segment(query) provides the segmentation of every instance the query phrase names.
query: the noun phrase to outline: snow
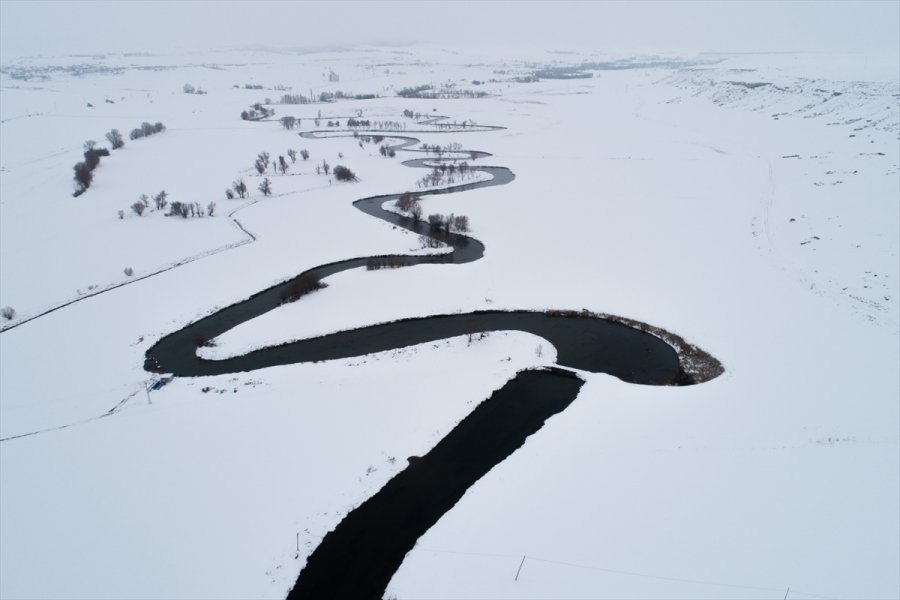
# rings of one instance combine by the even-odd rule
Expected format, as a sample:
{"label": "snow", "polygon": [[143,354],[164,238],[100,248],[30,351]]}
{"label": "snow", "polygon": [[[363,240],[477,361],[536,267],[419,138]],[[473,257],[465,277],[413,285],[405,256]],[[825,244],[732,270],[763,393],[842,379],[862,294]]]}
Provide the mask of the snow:
{"label": "snow", "polygon": [[[409,252],[419,247],[418,237],[364,215],[351,206],[358,197],[412,190],[424,171],[401,166],[409,152],[390,159],[350,138],[304,140],[273,122],[241,122],[240,110],[284,91],[240,89],[246,83],[384,94],[381,99],[273,108],[303,121],[356,114],[399,121],[404,108],[508,128],[498,131],[411,133],[428,144],[456,142],[494,155],[471,163],[508,166],[517,176],[510,185],[422,199],[424,213],[467,214],[486,255],[476,263],[345,272],[328,279],[330,286],[227,332],[203,353],[221,358],[268,344],[401,318],[492,308],[593,310],[635,318],[677,333],[721,359],[726,374],[706,384],[684,388],[644,387],[589,373],[578,399],[476,485],[420,540],[388,587],[397,598],[776,597],[900,597],[900,304],[900,166],[897,57],[873,55],[724,55],[703,66],[597,72],[593,79],[487,83],[488,99],[404,101],[390,90],[427,82],[505,79],[493,70],[526,71],[524,63],[493,56],[449,55],[425,47],[413,57],[382,48],[345,53],[107,57],[98,62],[122,71],[78,76],[53,71],[45,81],[0,79],[0,305],[17,309],[16,323],[94,291],[129,282],[1,332],[0,353],[0,597],[283,597],[320,537],[405,465],[405,457],[424,454],[478,403],[522,368],[555,360],[549,343],[522,332],[494,333],[478,343],[459,338],[372,356],[173,382],[148,394],[142,355],[156,340],[193,320],[319,264],[359,256]],[[71,170],[83,143],[115,127],[126,133],[143,121],[164,121],[168,130],[104,157],[87,194],[71,198]],[[175,200],[217,204],[216,216],[185,220],[127,210],[140,194],[164,190]],[[269,174],[276,194],[262,199],[252,165],[257,153],[284,154],[289,147],[311,151],[284,176]],[[341,185],[313,172],[320,160],[351,167],[361,181]],[[250,199],[227,201],[222,192],[239,176],[249,184]],[[210,92],[202,97],[182,93],[187,81]],[[340,83],[326,82],[329,67],[340,73]],[[65,64],[46,57],[23,64]],[[731,82],[771,82],[751,88]]]}

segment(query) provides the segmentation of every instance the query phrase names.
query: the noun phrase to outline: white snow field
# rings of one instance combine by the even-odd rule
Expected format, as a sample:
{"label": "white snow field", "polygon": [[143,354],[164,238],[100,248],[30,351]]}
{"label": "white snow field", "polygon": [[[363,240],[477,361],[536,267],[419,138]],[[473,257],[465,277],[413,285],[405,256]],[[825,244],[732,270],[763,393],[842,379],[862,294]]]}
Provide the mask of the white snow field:
{"label": "white snow field", "polygon": [[[664,57],[618,69],[588,69],[589,78],[515,81],[539,68],[627,58],[584,54],[485,55],[424,47],[372,47],[301,54],[259,51],[172,55],[29,58],[5,63],[0,70],[0,306],[16,309],[0,335],[0,598],[283,598],[323,535],[406,465],[406,457],[425,454],[477,405],[522,368],[554,363],[555,350],[543,339],[520,332],[494,333],[474,343],[463,337],[354,359],[287,366],[217,377],[177,378],[157,391],[145,391],[159,377],[143,370],[144,353],[163,335],[314,266],[353,257],[425,251],[416,236],[358,212],[351,202],[365,196],[414,190],[424,172],[400,164],[421,154],[381,157],[378,145],[349,138],[303,139],[296,135],[348,117],[399,122],[423,142],[491,152],[476,164],[508,166],[517,176],[509,185],[423,199],[424,213],[467,214],[486,255],[472,264],[345,272],[328,279],[329,287],[237,327],[203,351],[220,358],[267,345],[402,318],[493,308],[590,310],[629,317],[673,331],[721,360],[727,371],[711,382],[689,387],[638,386],[588,372],[579,398],[476,484],[417,544],[391,582],[386,598],[785,598],[900,598],[900,69],[897,55],[755,54]],[[88,192],[73,198],[72,170],[89,138],[101,145],[112,127],[125,133],[126,145],[102,159]],[[164,189],[170,201],[216,203],[215,215],[181,220],[150,208],[140,217],[129,206]],[[267,171],[275,194],[263,198],[253,163],[260,151],[283,156],[290,147],[310,151],[283,175]],[[490,94],[480,99],[407,99],[395,95],[402,87],[447,83]],[[444,133],[402,115],[405,110],[507,129]],[[339,91],[375,98],[282,106],[280,96]],[[342,184],[314,169],[322,160],[351,167],[360,181]],[[241,121],[240,112],[271,98],[274,120]],[[126,136],[144,121],[165,123],[167,131],[135,141]],[[223,191],[242,177],[250,197],[228,201]],[[276,121],[287,114],[302,120],[291,132]],[[185,94],[186,82],[209,93]]]}

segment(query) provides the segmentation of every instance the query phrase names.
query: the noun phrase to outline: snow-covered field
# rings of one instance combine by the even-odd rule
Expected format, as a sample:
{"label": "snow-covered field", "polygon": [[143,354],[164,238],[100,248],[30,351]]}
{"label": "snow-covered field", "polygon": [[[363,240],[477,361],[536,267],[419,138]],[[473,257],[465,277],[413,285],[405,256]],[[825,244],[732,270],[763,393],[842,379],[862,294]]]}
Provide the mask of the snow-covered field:
{"label": "snow-covered field", "polygon": [[[588,71],[592,78],[516,82],[540,65],[606,60],[602,55],[490,56],[422,47],[299,54],[263,52],[21,59],[0,69],[0,305],[17,311],[0,334],[0,597],[283,598],[321,537],[406,465],[405,457],[424,454],[478,404],[522,368],[553,363],[556,352],[543,340],[520,332],[494,333],[476,342],[458,338],[372,356],[173,382],[149,393],[143,353],[157,340],[200,317],[314,266],[352,257],[425,251],[417,237],[358,212],[351,202],[365,196],[414,190],[424,172],[399,164],[422,153],[382,157],[378,145],[350,138],[302,139],[297,134],[349,117],[400,122],[423,142],[491,152],[477,164],[508,166],[517,176],[512,184],[423,199],[424,213],[466,214],[486,256],[475,263],[341,273],[326,288],[233,329],[205,351],[221,357],[264,345],[401,318],[492,308],[591,310],[625,316],[674,331],[722,360],[727,372],[711,382],[686,388],[637,386],[588,372],[579,398],[481,481],[421,539],[387,589],[396,598],[662,598],[789,597],[877,598],[900,597],[900,67],[897,55],[741,54],[645,68]],[[89,138],[100,143],[112,127],[126,133],[125,147],[102,159],[89,191],[73,199],[72,170]],[[216,203],[215,215],[185,219],[129,209],[141,196],[165,189],[170,201]],[[264,150],[276,159],[290,148],[309,150],[283,175],[267,171],[274,194],[263,198],[253,161]],[[397,98],[400,88],[446,82],[490,96],[464,99]],[[507,129],[445,133],[403,115],[405,110]],[[278,105],[281,95],[339,91],[379,98],[299,105]],[[360,181],[343,184],[315,171],[322,161],[350,166]],[[274,120],[241,121],[240,112],[271,98]],[[167,131],[135,141],[126,136],[143,121],[165,123]],[[226,200],[224,190],[243,177],[250,197]],[[276,121],[287,114],[302,120],[291,132]],[[209,93],[184,94],[186,82]]]}

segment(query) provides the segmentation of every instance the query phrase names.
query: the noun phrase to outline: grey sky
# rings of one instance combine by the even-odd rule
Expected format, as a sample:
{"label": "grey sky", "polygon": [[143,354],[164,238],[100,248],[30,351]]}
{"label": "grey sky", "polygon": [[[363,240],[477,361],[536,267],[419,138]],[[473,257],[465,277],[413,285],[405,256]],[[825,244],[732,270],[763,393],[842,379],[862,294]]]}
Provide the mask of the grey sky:
{"label": "grey sky", "polygon": [[528,46],[551,49],[577,48],[613,52],[636,51],[737,51],[820,50],[900,52],[900,0],[837,2],[808,1],[700,2],[466,2],[409,1],[317,2],[152,1],[94,2],[35,0],[27,2],[0,0],[0,58],[6,61],[23,54],[56,54],[113,51],[167,52],[262,45],[282,47],[301,47],[381,41],[413,42],[426,41],[450,45]]}

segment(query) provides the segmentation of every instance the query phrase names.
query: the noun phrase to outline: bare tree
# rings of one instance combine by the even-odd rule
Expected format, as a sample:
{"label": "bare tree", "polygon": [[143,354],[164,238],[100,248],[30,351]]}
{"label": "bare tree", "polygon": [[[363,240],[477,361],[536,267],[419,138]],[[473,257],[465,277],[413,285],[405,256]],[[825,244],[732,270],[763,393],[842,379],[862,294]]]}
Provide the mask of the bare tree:
{"label": "bare tree", "polygon": [[261,161],[263,160],[257,159],[254,164],[254,166],[258,174],[261,175],[266,172],[266,164]]}
{"label": "bare tree", "polygon": [[467,216],[463,215],[454,216],[452,225],[454,229],[460,232],[469,232],[469,220]]}
{"label": "bare tree", "polygon": [[138,216],[142,216],[143,213],[146,207],[142,202],[135,202],[131,207],[131,208]]}
{"label": "bare tree", "polygon": [[105,134],[106,138],[111,145],[112,149],[118,149],[124,146],[124,141],[122,136],[118,129],[113,129]]}
{"label": "bare tree", "polygon": [[296,118],[292,116],[284,116],[281,120],[282,125],[285,129],[289,130],[293,129],[296,123]]}
{"label": "bare tree", "polygon": [[210,201],[210,202],[207,207],[207,211],[209,215],[209,216],[213,216],[216,208],[216,204],[214,201]]}
{"label": "bare tree", "polygon": [[270,154],[267,152],[262,152],[258,154],[258,159],[256,159],[260,162],[267,168],[270,162]]}
{"label": "bare tree", "polygon": [[283,176],[286,172],[289,168],[289,164],[285,160],[284,156],[278,156],[278,168],[281,172]]}
{"label": "bare tree", "polygon": [[395,202],[395,206],[400,210],[405,211],[409,211],[414,202],[415,202],[416,198],[411,192],[403,192],[398,198]]}
{"label": "bare tree", "polygon": [[308,150],[304,149],[303,148],[300,152],[300,154],[304,161],[307,160],[308,160],[309,156],[310,156]]}
{"label": "bare tree", "polygon": [[322,166],[323,171],[324,169],[325,176],[329,174],[331,168],[327,161],[323,159]]}
{"label": "bare tree", "polygon": [[296,163],[297,156],[298,154],[296,150],[291,148],[287,152],[287,154],[293,163]]}
{"label": "bare tree", "polygon": [[269,179],[265,178],[258,188],[265,196],[270,196],[272,193],[271,183]]}
{"label": "bare tree", "polygon": [[241,199],[245,198],[248,192],[248,189],[243,179],[239,179],[233,182],[232,187]]}
{"label": "bare tree", "polygon": [[83,148],[85,152],[91,152],[95,147],[97,142],[93,140],[88,140],[83,143]]}
{"label": "bare tree", "polygon": [[161,190],[158,194],[153,197],[154,202],[157,210],[163,210],[167,204],[167,199],[168,195],[165,190]]}
{"label": "bare tree", "polygon": [[227,199],[234,199],[235,195],[234,191],[230,188],[225,190],[225,195]]}

